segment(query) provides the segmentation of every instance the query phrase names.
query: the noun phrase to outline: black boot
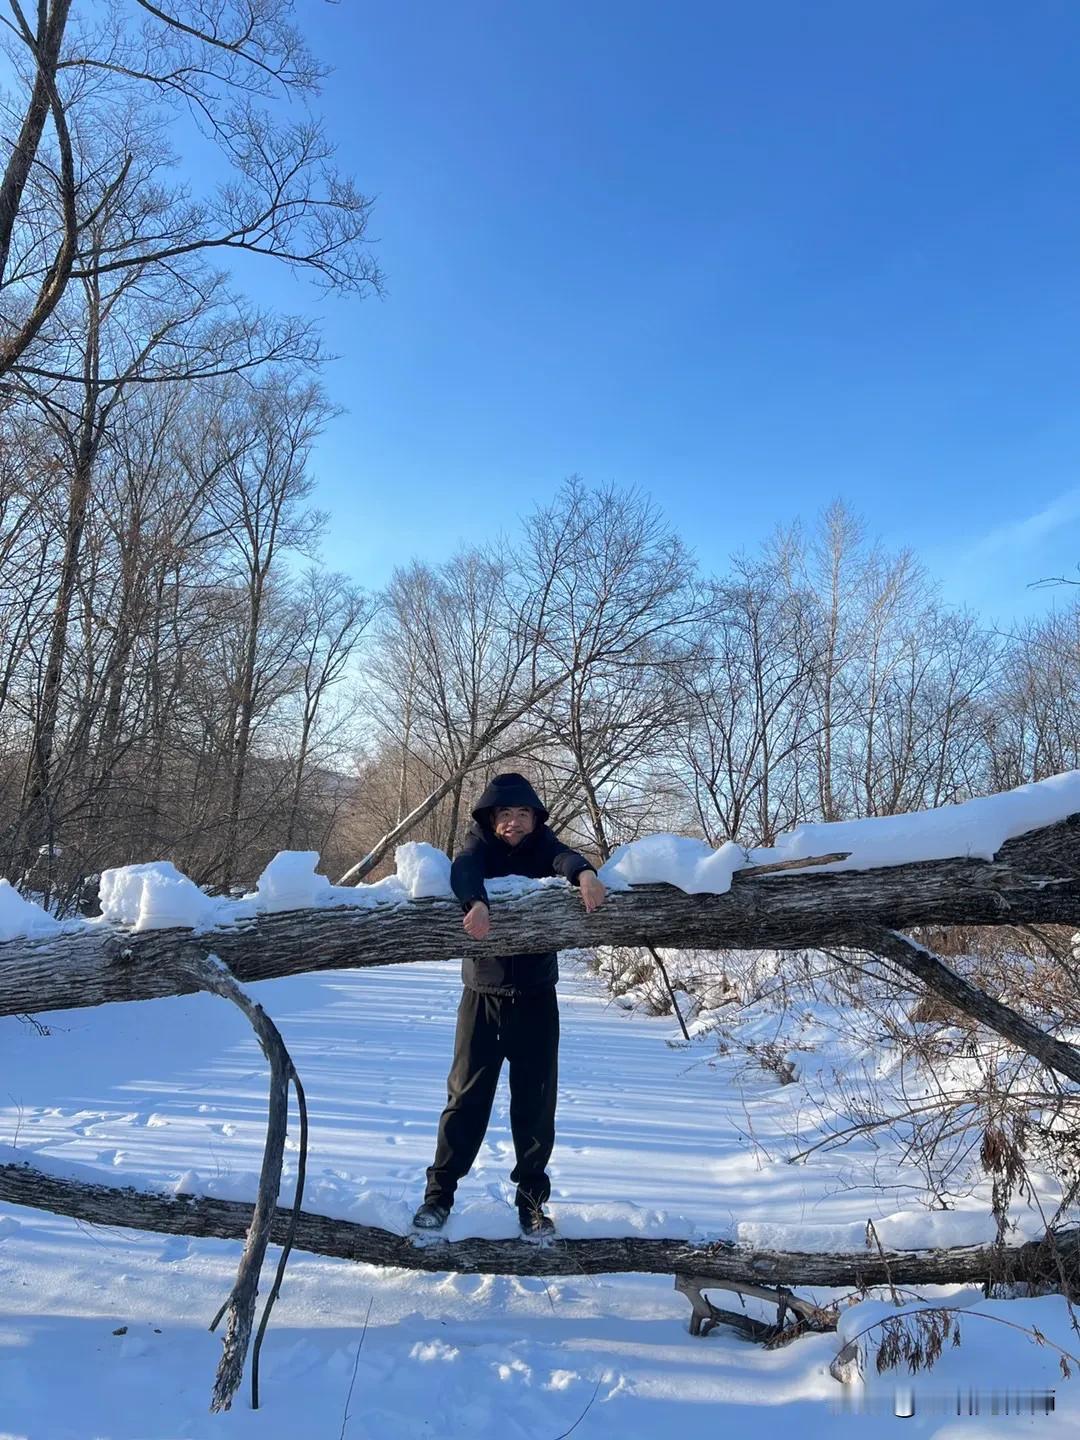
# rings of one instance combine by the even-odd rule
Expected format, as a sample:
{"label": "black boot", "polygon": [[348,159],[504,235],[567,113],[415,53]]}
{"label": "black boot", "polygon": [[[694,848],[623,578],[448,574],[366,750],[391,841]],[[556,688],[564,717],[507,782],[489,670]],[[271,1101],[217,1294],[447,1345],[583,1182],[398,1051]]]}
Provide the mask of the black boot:
{"label": "black boot", "polygon": [[420,1229],[429,1230],[437,1230],[443,1227],[450,1213],[450,1206],[439,1202],[425,1201],[419,1208],[413,1218],[413,1226]]}
{"label": "black boot", "polygon": [[539,1202],[524,1203],[517,1206],[522,1233],[529,1238],[542,1238],[552,1235],[555,1227],[553,1221],[543,1210]]}

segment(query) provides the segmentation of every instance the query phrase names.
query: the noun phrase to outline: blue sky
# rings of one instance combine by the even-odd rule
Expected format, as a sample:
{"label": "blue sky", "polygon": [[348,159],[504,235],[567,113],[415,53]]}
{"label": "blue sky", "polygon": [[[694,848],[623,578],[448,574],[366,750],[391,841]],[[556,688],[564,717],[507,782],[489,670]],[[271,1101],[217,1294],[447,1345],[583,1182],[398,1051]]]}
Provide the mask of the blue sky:
{"label": "blue sky", "polygon": [[278,302],[323,313],[328,346],[340,355],[326,382],[347,413],[328,430],[316,457],[320,503],[334,515],[324,558],[374,586],[412,554],[441,559],[461,542],[513,531],[519,516],[570,473],[647,489],[710,567],[799,514],[808,520],[839,495],[889,544],[914,546],[954,598],[1002,619],[1052,603],[1026,582],[1075,568],[1080,552],[1080,7],[1065,0],[726,3],[429,3],[347,0],[305,5],[313,46],[336,65],[319,105],[340,140],[340,159],[377,203],[371,226],[389,285],[384,301],[318,302],[299,281],[262,271],[259,288]]}

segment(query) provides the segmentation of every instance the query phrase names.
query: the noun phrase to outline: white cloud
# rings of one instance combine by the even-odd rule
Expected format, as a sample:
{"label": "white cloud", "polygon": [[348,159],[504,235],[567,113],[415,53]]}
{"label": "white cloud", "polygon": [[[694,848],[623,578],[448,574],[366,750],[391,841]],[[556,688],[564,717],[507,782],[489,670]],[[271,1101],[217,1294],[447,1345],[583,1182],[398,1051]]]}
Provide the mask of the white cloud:
{"label": "white cloud", "polygon": [[978,536],[937,540],[919,547],[926,564],[941,581],[943,596],[952,603],[969,606],[989,618],[1003,623],[1044,612],[1062,600],[1062,587],[1038,585],[1046,577],[1075,575],[1080,556],[1080,485],[1066,490],[1036,511],[1007,520]]}
{"label": "white cloud", "polygon": [[1040,510],[1020,519],[1007,522],[987,532],[966,549],[963,555],[965,561],[983,560],[990,556],[1004,552],[1030,551],[1064,527],[1080,521],[1080,487],[1074,487],[1060,495]]}

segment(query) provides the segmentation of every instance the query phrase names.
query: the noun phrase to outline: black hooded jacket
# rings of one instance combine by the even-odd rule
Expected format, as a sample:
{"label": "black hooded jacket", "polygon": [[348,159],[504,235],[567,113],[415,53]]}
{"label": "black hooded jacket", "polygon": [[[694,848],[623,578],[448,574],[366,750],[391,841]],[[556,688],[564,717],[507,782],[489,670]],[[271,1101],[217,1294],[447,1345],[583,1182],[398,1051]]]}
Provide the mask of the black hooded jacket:
{"label": "black hooded jacket", "polygon": [[[518,875],[536,879],[557,875],[576,885],[582,872],[594,868],[583,856],[561,842],[547,825],[548,813],[529,781],[513,771],[493,778],[472,810],[473,822],[465,842],[451,865],[451,886],[466,912],[477,899],[490,905],[484,881],[489,878]],[[510,955],[490,954],[478,959],[467,957],[462,962],[462,981],[467,988],[490,994],[515,994],[553,985],[558,981],[557,953],[552,951]],[[537,812],[536,828],[513,847],[494,834],[491,812],[497,807],[527,805]]]}

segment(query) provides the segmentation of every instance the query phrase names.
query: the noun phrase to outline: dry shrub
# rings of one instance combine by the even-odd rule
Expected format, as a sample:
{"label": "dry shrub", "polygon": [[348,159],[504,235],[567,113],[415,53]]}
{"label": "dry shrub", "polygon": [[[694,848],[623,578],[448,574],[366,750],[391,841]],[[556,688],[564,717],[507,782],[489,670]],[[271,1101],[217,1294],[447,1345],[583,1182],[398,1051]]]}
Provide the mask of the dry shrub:
{"label": "dry shrub", "polygon": [[928,991],[919,997],[909,1013],[911,1023],[966,1027],[971,1024],[969,1018],[935,993]]}
{"label": "dry shrub", "polygon": [[939,1310],[927,1310],[900,1317],[888,1317],[881,1322],[881,1336],[876,1357],[876,1368],[879,1374],[904,1363],[911,1373],[931,1368],[941,1354],[946,1341],[950,1339],[953,1348],[961,1344],[959,1324],[953,1311],[943,1308]]}

